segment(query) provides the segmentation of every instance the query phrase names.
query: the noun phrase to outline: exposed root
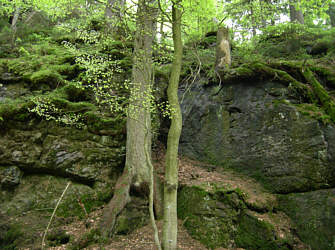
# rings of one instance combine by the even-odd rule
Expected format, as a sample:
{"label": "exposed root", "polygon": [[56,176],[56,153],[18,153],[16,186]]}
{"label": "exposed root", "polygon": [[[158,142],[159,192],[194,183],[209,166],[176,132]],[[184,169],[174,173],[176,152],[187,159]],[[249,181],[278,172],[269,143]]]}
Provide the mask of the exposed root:
{"label": "exposed root", "polygon": [[335,104],[333,99],[332,99],[324,88],[315,77],[312,72],[308,67],[303,73],[304,76],[308,82],[312,85],[314,92],[318,98],[322,106],[326,112],[331,118],[332,121],[335,122]]}
{"label": "exposed root", "polygon": [[132,177],[130,172],[127,166],[124,169],[123,174],[119,178],[115,186],[114,196],[108,204],[104,209],[102,218],[100,222],[99,228],[101,233],[103,237],[109,237],[112,235],[115,225],[117,217],[125,207],[130,201],[130,197],[129,192],[132,181]]}

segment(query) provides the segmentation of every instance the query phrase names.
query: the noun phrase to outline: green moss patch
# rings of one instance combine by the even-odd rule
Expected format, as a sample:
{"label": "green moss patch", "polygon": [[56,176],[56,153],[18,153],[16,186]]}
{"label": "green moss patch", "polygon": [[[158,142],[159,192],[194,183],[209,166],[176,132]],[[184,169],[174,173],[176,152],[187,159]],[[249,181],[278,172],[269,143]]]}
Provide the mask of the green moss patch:
{"label": "green moss patch", "polygon": [[335,227],[333,226],[335,223],[334,215],[335,207],[335,189],[330,189],[328,190],[320,190],[312,192],[284,195],[280,196],[279,202],[280,206],[279,208],[291,218],[295,224],[297,233],[300,239],[311,246],[314,249],[326,250],[331,249],[335,249]]}
{"label": "green moss patch", "polygon": [[219,192],[215,194],[211,194],[199,187],[183,187],[178,195],[178,217],[184,220],[184,225],[192,236],[211,249],[222,246],[227,247],[231,244],[231,239],[233,239],[235,234],[234,227],[234,221],[237,219],[239,212],[238,204],[238,196],[231,194],[223,194]]}
{"label": "green moss patch", "polygon": [[57,87],[58,86],[62,85],[64,81],[61,75],[57,72],[53,71],[49,69],[44,69],[46,70],[41,70],[33,73],[30,77],[30,80],[35,88],[41,87],[41,85],[46,85],[52,88],[52,89]]}
{"label": "green moss patch", "polygon": [[254,217],[247,214],[245,214],[240,217],[238,224],[238,227],[236,235],[236,246],[246,249],[282,249],[282,250],[286,249],[290,249],[289,246],[285,246],[285,244],[281,247],[281,242],[277,242],[274,231],[274,227],[270,224],[264,221],[262,221]]}
{"label": "green moss patch", "polygon": [[125,119],[121,117],[105,117],[105,118],[94,112],[88,112],[84,114],[84,118],[88,127],[88,130],[92,132],[93,133],[105,135],[117,135],[121,133],[121,134],[125,127]]}
{"label": "green moss patch", "polygon": [[13,250],[18,249],[17,244],[17,242],[22,235],[23,234],[19,226],[9,226],[11,227],[1,226],[5,228],[0,228],[0,249],[5,250]]}

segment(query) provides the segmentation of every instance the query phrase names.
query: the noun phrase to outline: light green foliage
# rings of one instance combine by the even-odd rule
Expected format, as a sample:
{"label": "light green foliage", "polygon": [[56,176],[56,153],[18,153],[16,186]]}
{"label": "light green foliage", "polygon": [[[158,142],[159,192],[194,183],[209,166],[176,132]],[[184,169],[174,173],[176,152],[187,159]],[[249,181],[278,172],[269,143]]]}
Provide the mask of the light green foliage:
{"label": "light green foliage", "polygon": [[213,19],[218,17],[218,15],[214,0],[189,0],[185,1],[182,1],[183,9],[184,10],[183,17],[185,31],[187,35],[188,39],[195,37],[199,38],[208,32],[216,29],[217,24]]}
{"label": "light green foliage", "polygon": [[22,10],[26,10],[31,9],[39,11],[44,11],[50,16],[55,18],[58,17],[63,17],[69,14],[74,10],[80,6],[85,6],[85,0],[70,0],[72,1],[64,0],[59,0],[55,1],[51,0],[27,0],[29,1],[23,0],[1,0],[0,3],[1,8],[0,9],[0,15],[11,15],[18,7]]}
{"label": "light green foliage", "polygon": [[[145,91],[140,90],[141,86],[136,83],[131,82],[127,77],[124,77],[126,73],[124,65],[125,58],[131,53],[130,48],[126,45],[130,46],[129,42],[123,43],[105,36],[98,31],[90,32],[79,30],[76,35],[87,44],[96,44],[95,50],[85,51],[81,51],[69,42],[63,42],[63,45],[73,54],[77,55],[75,61],[84,71],[78,84],[83,88],[91,90],[94,94],[96,102],[100,105],[109,107],[110,111],[117,114],[125,114],[136,119],[137,111],[141,107],[153,114],[157,113],[160,110],[163,116],[170,116],[172,110],[167,102],[157,102],[155,96],[154,91],[151,86]],[[142,100],[142,103],[137,103],[136,100]],[[99,52],[104,50],[104,54]],[[170,60],[168,58],[163,60]]]}
{"label": "light green foliage", "polygon": [[32,100],[35,105],[33,108],[28,108],[29,112],[33,112],[47,120],[53,120],[59,123],[66,125],[75,126],[79,128],[83,128],[82,116],[81,114],[71,113],[64,113],[64,110],[61,109],[54,104],[51,100],[46,97],[45,98],[39,97],[34,97],[36,98],[32,98]]}

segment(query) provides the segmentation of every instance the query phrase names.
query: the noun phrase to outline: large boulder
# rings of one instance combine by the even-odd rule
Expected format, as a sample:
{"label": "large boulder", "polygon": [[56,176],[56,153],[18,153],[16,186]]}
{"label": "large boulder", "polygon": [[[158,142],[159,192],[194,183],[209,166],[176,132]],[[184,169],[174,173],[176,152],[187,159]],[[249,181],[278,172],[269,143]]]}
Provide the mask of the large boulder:
{"label": "large boulder", "polygon": [[[300,242],[300,240],[296,237],[294,228],[285,214],[273,211],[258,213],[252,208],[247,200],[248,194],[238,188],[229,188],[214,184],[207,184],[203,185],[189,186],[183,186],[178,193],[178,214],[179,218],[183,219],[183,224],[191,235],[209,248],[214,249],[221,247],[232,249],[240,248],[247,249],[307,249],[308,247]],[[210,191],[208,187],[214,187]]]}
{"label": "large boulder", "polygon": [[185,94],[182,105],[183,113],[183,130],[180,146],[182,154],[216,165],[218,170],[228,167],[245,173],[258,179],[272,191],[276,193],[283,193],[300,192],[335,186],[335,165],[333,151],[334,143],[331,139],[335,134],[335,126],[331,124],[325,126],[315,119],[300,113],[298,107],[293,104],[299,101],[290,96],[288,88],[277,82],[265,81],[267,82],[245,82],[223,85],[221,89],[217,87],[195,87]]}
{"label": "large boulder", "polygon": [[[278,200],[279,207],[275,207],[276,211],[280,210],[288,215],[293,221],[294,229],[301,240],[313,249],[335,249],[334,240],[334,214],[333,210],[335,197],[334,189],[335,185],[335,127],[333,123],[324,121],[325,114],[313,104],[305,104],[284,85],[279,82],[267,81],[251,81],[228,83],[221,86],[207,86],[195,85],[187,92],[181,93],[183,116],[183,130],[180,142],[180,150],[183,155],[211,164],[213,169],[223,173],[228,169],[253,177],[270,192],[281,196]],[[236,231],[224,230],[228,234],[237,236],[235,240],[235,245],[250,249],[263,242],[258,241],[257,234],[271,235],[266,231],[267,225],[254,227],[256,220],[249,215],[243,216],[238,214],[237,219],[230,215],[216,219],[210,219],[209,223],[216,222],[211,229],[218,226],[231,224],[235,220],[239,221]],[[186,195],[186,202],[191,202],[198,212],[187,210],[189,214],[197,215],[201,219],[202,207],[211,210],[205,213],[212,218],[217,218],[217,209],[212,209],[211,201],[204,205],[205,198],[194,203],[190,201],[193,195]],[[193,226],[198,238],[206,232],[207,223],[199,227]],[[266,244],[269,244],[267,249],[273,249],[284,246],[277,243],[270,237]],[[247,235],[239,230],[250,232],[254,231],[256,235]],[[197,224],[195,217],[189,216],[189,220]],[[215,233],[215,237],[220,240],[225,238]],[[310,108],[306,113],[303,107]]]}

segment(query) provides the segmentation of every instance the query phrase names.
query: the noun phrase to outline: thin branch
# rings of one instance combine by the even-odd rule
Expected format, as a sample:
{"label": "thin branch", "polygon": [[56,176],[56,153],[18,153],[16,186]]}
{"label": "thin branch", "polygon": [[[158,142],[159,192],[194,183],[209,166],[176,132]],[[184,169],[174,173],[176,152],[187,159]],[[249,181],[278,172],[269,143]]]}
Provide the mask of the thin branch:
{"label": "thin branch", "polygon": [[69,181],[57,203],[55,207],[51,217],[43,235],[42,242],[41,246],[42,250],[44,249],[45,241],[46,236],[50,226],[53,219],[53,217],[54,217],[58,207],[66,192],[71,183],[70,181]]}
{"label": "thin branch", "polygon": [[172,20],[170,16],[165,13],[165,11],[163,11],[161,4],[161,0],[158,0],[158,5],[160,10],[162,14],[166,16],[169,22],[172,23]]}

